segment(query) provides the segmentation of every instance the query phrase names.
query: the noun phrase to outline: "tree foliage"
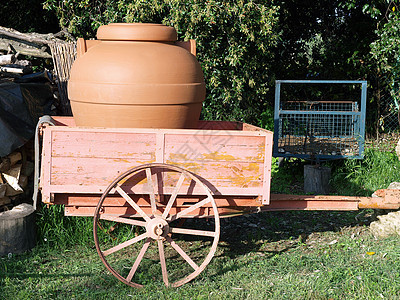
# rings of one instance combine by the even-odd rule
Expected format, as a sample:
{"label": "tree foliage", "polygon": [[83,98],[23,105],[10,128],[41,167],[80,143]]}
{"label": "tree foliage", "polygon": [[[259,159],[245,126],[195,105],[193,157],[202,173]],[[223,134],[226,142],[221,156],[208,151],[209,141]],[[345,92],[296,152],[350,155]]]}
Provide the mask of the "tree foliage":
{"label": "tree foliage", "polygon": [[399,0],[333,0],[313,1],[309,0],[263,1],[257,0],[243,1],[153,0],[149,1],[133,0],[45,0],[44,7],[58,16],[61,26],[76,36],[91,38],[95,36],[96,29],[101,25],[113,22],[153,22],[174,26],[177,30],[180,39],[196,38],[198,47],[198,58],[204,70],[207,87],[207,98],[203,111],[203,117],[209,119],[240,120],[264,125],[271,124],[271,109],[273,105],[274,79],[364,79],[369,81],[369,99],[367,115],[370,124],[375,124],[381,113],[381,92],[389,88],[381,83],[389,77],[394,83],[400,71],[399,54],[400,43]]}
{"label": "tree foliage", "polygon": [[370,70],[374,70],[376,76],[374,94],[372,100],[375,105],[376,117],[375,122],[376,126],[375,131],[385,131],[389,124],[398,128],[400,121],[400,45],[400,21],[399,0],[377,0],[369,2],[363,6],[363,12],[371,17],[375,22],[376,27],[374,32],[376,35],[375,39],[370,42],[370,56],[368,57]]}
{"label": "tree foliage", "polygon": [[0,26],[12,28],[22,32],[54,33],[60,31],[57,17],[52,13],[43,9],[42,0],[3,0],[0,5]]}
{"label": "tree foliage", "polygon": [[273,65],[274,51],[280,35],[277,25],[279,8],[274,1],[222,1],[170,0],[136,1],[121,0],[117,1],[83,0],[71,0],[65,1],[47,0],[44,7],[56,12],[60,20],[60,25],[76,36],[94,37],[96,29],[101,25],[113,22],[146,22],[161,23],[175,27],[181,40],[196,39],[198,58],[203,68],[207,89],[207,98],[203,111],[203,119],[219,119],[255,122],[264,108],[265,96],[273,85],[274,77],[271,70]]}
{"label": "tree foliage", "polygon": [[373,18],[378,20],[376,31],[377,39],[370,44],[372,57],[384,72],[390,72],[394,74],[399,74],[400,64],[400,18],[399,1],[391,1],[385,0],[387,5],[381,8],[381,9],[372,3],[364,5],[364,11]]}

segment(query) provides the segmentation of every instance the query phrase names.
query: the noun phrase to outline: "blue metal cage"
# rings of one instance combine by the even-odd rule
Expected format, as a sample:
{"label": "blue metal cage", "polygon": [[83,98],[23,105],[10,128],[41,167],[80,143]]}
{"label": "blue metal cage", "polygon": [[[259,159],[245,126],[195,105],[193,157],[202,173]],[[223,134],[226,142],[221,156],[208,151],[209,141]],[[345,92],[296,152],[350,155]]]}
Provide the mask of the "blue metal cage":
{"label": "blue metal cage", "polygon": [[[278,157],[293,157],[317,161],[347,158],[358,159],[363,158],[364,154],[366,102],[367,88],[367,81],[302,80],[277,80],[275,92],[274,139],[273,156]],[[292,93],[288,92],[282,93],[284,85],[292,88]],[[306,93],[306,89],[311,89],[310,93]]]}

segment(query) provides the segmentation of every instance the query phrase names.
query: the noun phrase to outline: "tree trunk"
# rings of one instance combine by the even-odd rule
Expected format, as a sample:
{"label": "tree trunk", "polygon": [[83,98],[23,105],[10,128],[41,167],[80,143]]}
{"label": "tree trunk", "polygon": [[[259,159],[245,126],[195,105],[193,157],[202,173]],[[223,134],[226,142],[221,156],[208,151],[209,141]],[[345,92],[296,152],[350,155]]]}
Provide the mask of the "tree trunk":
{"label": "tree trunk", "polygon": [[318,195],[328,195],[330,188],[329,183],[331,175],[331,168],[327,167],[318,166],[310,165],[304,165],[304,189],[305,193],[317,194]]}
{"label": "tree trunk", "polygon": [[12,210],[0,213],[0,255],[6,255],[10,253],[21,253],[34,247],[36,243],[35,212],[31,204],[22,204],[13,208]]}

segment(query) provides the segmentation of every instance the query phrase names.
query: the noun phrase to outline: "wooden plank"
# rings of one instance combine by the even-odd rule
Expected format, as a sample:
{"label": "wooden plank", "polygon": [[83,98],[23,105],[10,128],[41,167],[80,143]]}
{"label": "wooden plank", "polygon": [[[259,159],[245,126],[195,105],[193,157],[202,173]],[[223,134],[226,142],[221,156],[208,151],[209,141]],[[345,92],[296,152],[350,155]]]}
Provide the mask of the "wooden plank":
{"label": "wooden plank", "polygon": [[[54,204],[70,206],[84,206],[88,207],[93,206],[97,206],[100,196],[96,195],[63,194],[62,194],[57,194],[55,197]],[[221,197],[214,197],[217,207],[257,207],[261,206],[261,201],[257,198]],[[204,197],[178,197],[172,207],[187,207],[196,203],[204,199]],[[111,206],[120,207],[129,205],[121,196],[112,196],[106,198],[103,203],[103,206]],[[150,201],[149,197],[144,197],[141,195],[130,195],[131,198],[140,206],[150,207]],[[157,206],[162,207],[166,207],[168,198],[162,203],[157,203]],[[212,207],[211,203],[209,203],[204,205],[204,207]]]}
{"label": "wooden plank", "polygon": [[400,207],[400,190],[396,189],[383,189],[375,191],[375,195],[380,196],[378,197],[364,197],[360,200],[359,207],[361,209],[365,208],[382,209],[399,209]]}
{"label": "wooden plank", "polygon": [[[232,121],[207,121],[201,120],[199,121],[198,122],[198,129],[207,130],[243,130],[243,125],[245,125],[245,123],[238,122]],[[65,116],[54,116],[53,118],[56,122],[56,126],[61,126],[76,127],[75,121],[74,121],[73,117]]]}
{"label": "wooden plank", "polygon": [[44,127],[43,133],[42,148],[41,160],[40,179],[39,186],[41,189],[42,198],[42,202],[47,203],[51,203],[51,184],[50,180],[51,174],[51,156],[52,142],[51,138],[52,134],[51,127]]}
{"label": "wooden plank", "polygon": [[[133,208],[123,207],[104,207],[104,214],[116,216],[123,217],[129,216],[130,217],[140,218],[140,215],[136,214]],[[65,216],[87,216],[91,217],[94,216],[95,207],[82,207],[66,206],[64,212]],[[238,215],[249,212],[252,212],[252,209],[247,209],[232,207],[224,207],[222,208],[218,208],[218,212],[221,218],[222,217]],[[187,218],[208,218],[213,217],[213,210],[209,208],[202,208],[194,211],[190,214],[185,216]],[[175,214],[183,209],[179,209],[171,208],[171,214]],[[151,213],[151,207],[145,209],[147,213]]]}
{"label": "wooden plank", "polygon": [[262,202],[263,205],[267,205],[270,204],[270,197],[271,175],[272,155],[273,135],[271,134],[265,136],[265,151],[263,167],[264,167],[263,172],[263,179],[261,196]]}
{"label": "wooden plank", "polygon": [[[199,134],[199,129],[167,129],[145,128],[110,128],[88,127],[79,127],[57,126],[49,126],[44,129],[49,131],[68,132],[70,133],[75,132],[95,132],[108,133],[106,132],[115,133],[135,133],[133,134],[141,133],[158,134],[156,133],[173,134],[181,134],[194,135]],[[214,136],[224,135],[231,134],[235,136],[263,136],[273,133],[266,131],[241,131],[237,130],[235,131],[211,130],[207,131]]]}
{"label": "wooden plank", "polygon": [[[49,196],[62,193],[73,193],[90,194],[97,193],[102,194],[106,187],[89,185],[50,185],[49,188]],[[245,196],[258,197],[259,188],[249,188],[245,189],[241,188],[235,188],[223,187],[218,189],[218,192],[221,192],[221,195],[228,196],[236,196],[240,197]],[[204,196],[205,192],[201,188],[192,189],[191,186],[187,186],[187,189],[182,188],[180,195],[193,195]],[[147,189],[147,185],[142,184],[126,192],[132,193],[132,191],[138,191],[138,194],[148,194]],[[174,188],[164,188],[164,193],[168,195],[172,194]]]}
{"label": "wooden plank", "polygon": [[73,117],[69,116],[54,116],[52,117],[55,122],[56,126],[63,126],[72,127],[76,127],[75,121]]}
{"label": "wooden plank", "polygon": [[[119,216],[142,217],[135,210],[135,209],[130,206],[122,207],[103,207],[103,213],[109,215],[115,216]],[[83,207],[75,206],[66,206],[64,212],[66,216],[94,216],[95,207],[89,207],[81,206]],[[198,208],[186,216],[189,217],[210,216],[211,209],[207,207]],[[170,215],[175,215],[184,209],[183,207],[179,208],[173,207],[170,211]],[[151,207],[149,206],[147,207],[140,207],[148,216],[152,216]],[[163,211],[160,207],[159,211],[160,216]]]}
{"label": "wooden plank", "polygon": [[373,197],[348,196],[332,195],[303,195],[281,194],[271,194],[271,201],[340,201],[355,202],[359,202],[363,200],[364,199],[368,199]]}
{"label": "wooden plank", "polygon": [[358,201],[347,201],[333,200],[335,201],[327,200],[296,200],[298,201],[292,200],[285,200],[275,201],[271,200],[270,205],[262,206],[261,211],[279,211],[292,210],[290,211],[297,210],[318,210],[347,211],[351,211],[358,210]]}
{"label": "wooden plank", "polygon": [[211,134],[202,133],[197,135],[177,134],[166,134],[165,149],[165,161],[180,163],[181,162],[219,162],[250,162],[254,163],[258,162],[263,163],[265,152],[265,136],[236,136],[229,134],[215,136]]}
{"label": "wooden plank", "polygon": [[60,157],[111,158],[134,158],[138,161],[145,160],[155,160],[155,151],[156,135],[148,133],[133,133],[93,132],[63,132],[53,131],[52,138],[52,157]]}
{"label": "wooden plank", "polygon": [[110,159],[104,158],[76,158],[52,157],[51,174],[51,185],[64,185],[93,186],[93,189],[97,192],[99,187],[105,188],[120,174],[132,168],[140,165],[155,162],[151,158],[147,159],[143,156],[143,160],[129,159],[120,159],[114,158]]}

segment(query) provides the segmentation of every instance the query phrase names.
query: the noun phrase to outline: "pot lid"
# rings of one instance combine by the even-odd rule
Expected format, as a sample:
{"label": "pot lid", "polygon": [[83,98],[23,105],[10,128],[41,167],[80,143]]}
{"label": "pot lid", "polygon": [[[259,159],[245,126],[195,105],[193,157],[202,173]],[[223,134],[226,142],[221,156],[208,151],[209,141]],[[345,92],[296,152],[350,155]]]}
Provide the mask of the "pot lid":
{"label": "pot lid", "polygon": [[175,28],[168,26],[160,24],[144,23],[111,23],[111,24],[100,26],[97,31],[97,39],[102,40],[119,40],[152,41],[173,42],[177,40],[177,33]]}

